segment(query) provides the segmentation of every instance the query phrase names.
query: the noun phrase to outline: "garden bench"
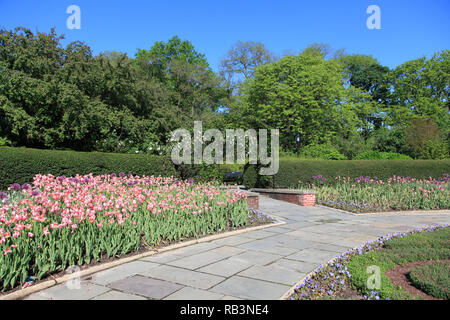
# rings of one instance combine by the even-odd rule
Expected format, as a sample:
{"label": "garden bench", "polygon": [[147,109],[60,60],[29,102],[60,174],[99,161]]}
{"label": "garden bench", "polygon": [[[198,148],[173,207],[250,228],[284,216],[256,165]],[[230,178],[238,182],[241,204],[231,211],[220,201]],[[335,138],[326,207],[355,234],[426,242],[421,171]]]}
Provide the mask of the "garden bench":
{"label": "garden bench", "polygon": [[224,172],[224,181],[232,181],[239,180],[243,178],[243,172]]}

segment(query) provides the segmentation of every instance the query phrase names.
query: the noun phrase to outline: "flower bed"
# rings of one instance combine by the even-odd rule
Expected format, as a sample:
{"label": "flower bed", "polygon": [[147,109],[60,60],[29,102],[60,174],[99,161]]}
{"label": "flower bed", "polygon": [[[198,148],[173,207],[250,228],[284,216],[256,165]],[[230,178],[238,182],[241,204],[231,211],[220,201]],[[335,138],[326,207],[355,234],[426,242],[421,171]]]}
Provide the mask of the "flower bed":
{"label": "flower bed", "polygon": [[69,266],[94,263],[106,258],[119,256],[142,249],[209,234],[244,225],[271,222],[259,212],[247,209],[245,194],[237,190],[222,190],[211,184],[197,185],[190,181],[178,181],[173,178],[128,176],[111,174],[96,176],[55,177],[51,175],[35,175],[33,185],[12,185],[9,192],[0,194],[0,287],[3,291],[13,288],[33,275],[39,279],[52,273],[64,270]]}
{"label": "flower bed", "polygon": [[313,177],[314,183],[306,186],[316,191],[318,203],[324,205],[356,213],[389,211],[396,210],[423,210],[448,209],[450,204],[450,179],[448,174],[444,174],[442,177],[435,179],[431,178],[422,180],[419,180],[408,177],[395,176],[385,181],[381,180],[376,177],[372,178],[368,177],[361,177],[353,179],[347,178],[337,177],[333,184],[329,184],[326,178],[320,175]]}
{"label": "flower bed", "polygon": [[[397,233],[391,236],[382,237],[375,241],[369,242],[355,249],[350,250],[339,256],[332,262],[326,265],[321,265],[297,287],[290,299],[295,300],[341,299],[362,299],[367,300],[414,299],[411,295],[401,288],[395,286],[385,274],[386,271],[408,262],[433,260],[450,258],[450,251],[448,247],[448,237],[450,233],[449,225],[421,228],[407,233]],[[380,272],[380,278],[379,289],[371,288],[369,284],[375,284],[368,279],[374,274],[377,267]],[[446,272],[448,277],[448,268]]]}

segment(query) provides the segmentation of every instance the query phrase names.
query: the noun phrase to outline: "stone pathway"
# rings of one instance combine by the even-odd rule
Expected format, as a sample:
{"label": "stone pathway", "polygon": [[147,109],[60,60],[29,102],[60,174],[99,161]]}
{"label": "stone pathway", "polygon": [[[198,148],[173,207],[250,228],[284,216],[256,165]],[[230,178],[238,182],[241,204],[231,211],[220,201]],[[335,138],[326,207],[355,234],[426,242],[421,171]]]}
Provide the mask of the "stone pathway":
{"label": "stone pathway", "polygon": [[201,243],[148,257],[96,273],[82,280],[79,289],[72,289],[64,283],[32,294],[24,299],[91,299],[95,300],[120,299],[206,299],[278,299],[293,285],[318,266],[349,249],[381,236],[410,230],[419,227],[450,223],[450,212],[430,213],[386,214],[353,215],[322,207],[303,207],[271,199],[260,197],[260,210],[280,220],[285,221],[285,225],[250,232],[208,242]]}

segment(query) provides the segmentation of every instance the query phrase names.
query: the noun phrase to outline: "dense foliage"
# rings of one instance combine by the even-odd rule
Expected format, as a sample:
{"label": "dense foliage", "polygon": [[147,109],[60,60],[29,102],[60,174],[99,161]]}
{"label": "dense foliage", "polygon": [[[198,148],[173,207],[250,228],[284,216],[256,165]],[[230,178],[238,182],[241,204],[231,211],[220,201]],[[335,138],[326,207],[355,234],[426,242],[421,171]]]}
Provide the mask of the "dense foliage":
{"label": "dense foliage", "polygon": [[204,128],[279,128],[283,152],[296,152],[295,133],[303,135],[300,145],[307,157],[327,159],[351,159],[368,150],[405,154],[416,159],[441,159],[449,157],[449,50],[444,50],[429,58],[425,57],[406,62],[392,70],[382,65],[372,56],[334,52],[327,45],[313,44],[300,53],[277,57],[261,43],[240,41],[232,46],[224,58],[217,73],[212,71],[204,54],[198,52],[190,42],[174,36],[167,41],[157,41],[148,49],[138,49],[134,58],[115,51],[94,55],[88,44],[77,41],[63,46],[59,35],[52,29],[49,33],[39,32],[34,33],[24,27],[13,30],[0,29],[0,145],[104,152],[166,154],[170,148],[169,133],[176,128],[192,129],[194,120],[202,120]]}
{"label": "dense foliage", "polygon": [[[247,178],[248,181],[255,181],[255,186],[262,187],[268,186],[278,188],[293,188],[298,187],[299,183],[303,184],[314,183],[314,176],[321,176],[327,180],[327,183],[334,184],[337,177],[349,177],[353,179],[363,176],[376,177],[386,181],[394,175],[419,179],[427,179],[431,177],[437,178],[450,172],[450,160],[344,160],[340,161],[328,160],[308,160],[286,159],[280,159],[278,173],[273,176],[261,176],[257,174],[259,170],[250,170],[250,168],[257,165],[248,165],[243,176],[256,175],[252,178]],[[255,187],[251,185],[248,187]]]}
{"label": "dense foliage", "polygon": [[409,274],[409,278],[415,287],[420,289],[430,295],[437,298],[448,300],[450,299],[450,261],[438,261],[419,266],[416,266],[412,268]]}
{"label": "dense foliage", "polygon": [[108,174],[124,172],[126,174],[163,176],[167,177],[174,176],[179,176],[178,172],[174,167],[170,159],[166,157],[153,155],[129,154],[121,154],[90,152],[59,151],[53,150],[42,150],[27,148],[22,148],[0,147],[0,190],[6,190],[12,183],[31,183],[35,174],[51,174],[55,176],[74,176],[78,174],[82,175],[91,173],[95,175]]}

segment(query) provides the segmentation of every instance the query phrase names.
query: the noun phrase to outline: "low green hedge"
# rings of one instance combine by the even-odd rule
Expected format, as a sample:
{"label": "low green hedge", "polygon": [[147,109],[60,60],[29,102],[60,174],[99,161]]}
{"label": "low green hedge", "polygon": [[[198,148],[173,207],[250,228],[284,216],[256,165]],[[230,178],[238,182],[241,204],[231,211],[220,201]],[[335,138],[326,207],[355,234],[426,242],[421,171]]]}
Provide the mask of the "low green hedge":
{"label": "low green hedge", "polygon": [[111,173],[119,174],[120,172],[129,173],[136,175],[174,176],[179,177],[179,174],[172,163],[170,158],[151,155],[86,152],[43,150],[26,148],[0,147],[0,190],[4,190],[14,183],[28,183],[32,182],[33,176],[37,174],[51,174],[55,176],[73,176],[77,174],[82,175],[92,173],[96,175]]}
{"label": "low green hedge", "polygon": [[256,187],[292,188],[297,186],[299,181],[305,183],[309,183],[313,182],[312,176],[316,176],[320,175],[326,178],[328,183],[333,182],[337,176],[354,178],[362,176],[378,177],[385,180],[395,175],[405,177],[409,176],[415,178],[441,177],[443,174],[450,173],[450,160],[310,160],[280,159],[279,168],[278,173],[273,176],[259,177],[250,177],[257,174],[259,166],[247,166],[244,175],[244,181],[255,181],[257,185],[251,185],[246,187]]}

